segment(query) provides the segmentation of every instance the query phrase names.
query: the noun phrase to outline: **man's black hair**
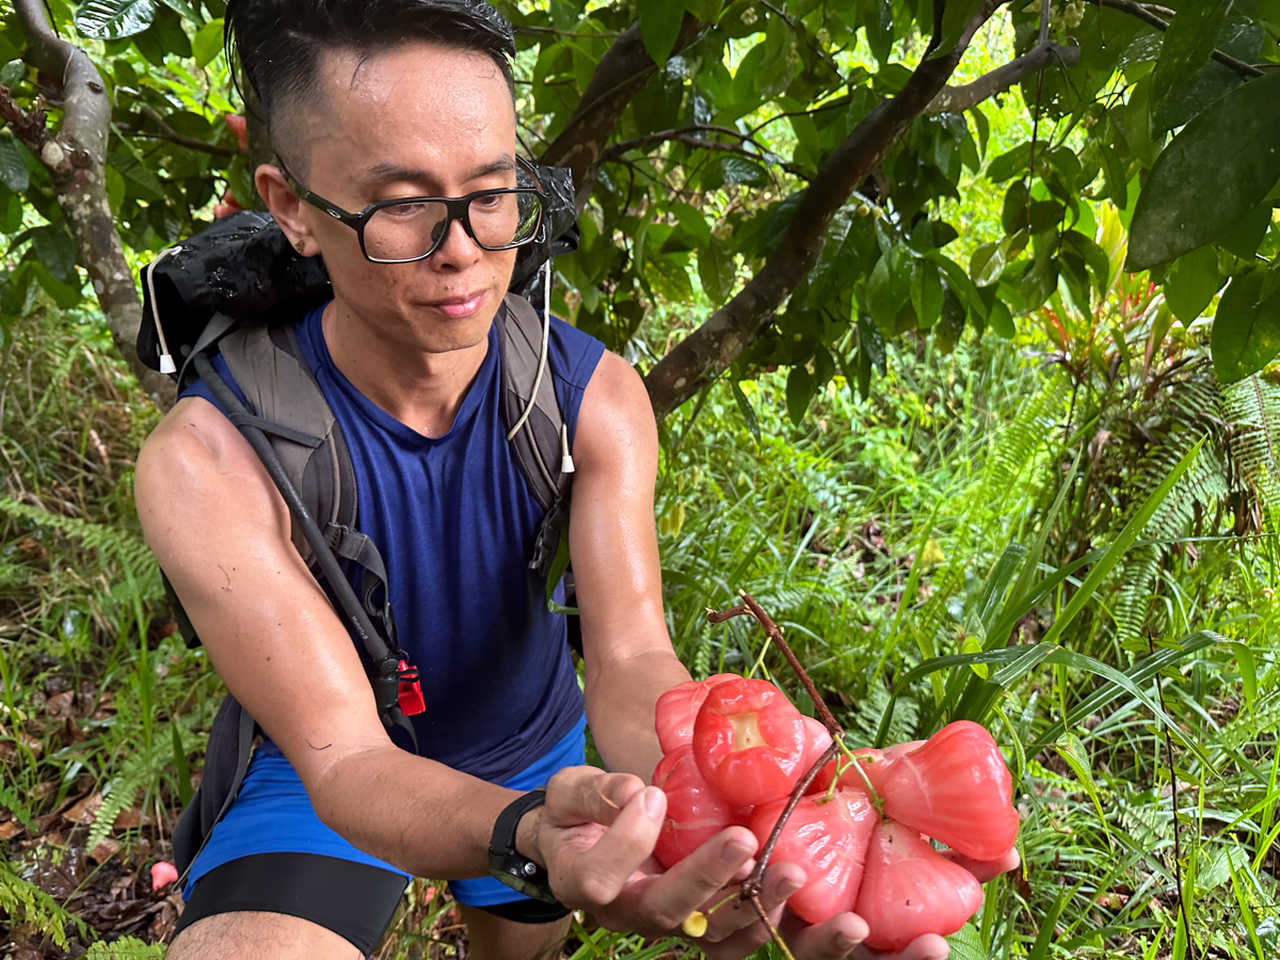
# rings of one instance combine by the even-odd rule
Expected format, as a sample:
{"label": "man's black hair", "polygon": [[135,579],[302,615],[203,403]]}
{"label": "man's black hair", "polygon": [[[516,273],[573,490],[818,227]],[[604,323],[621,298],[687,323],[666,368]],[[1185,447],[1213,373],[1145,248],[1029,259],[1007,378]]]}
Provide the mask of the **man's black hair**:
{"label": "man's black hair", "polygon": [[427,41],[487,55],[500,70],[510,89],[514,89],[510,61],[516,51],[511,25],[485,0],[229,0],[226,7],[224,41],[230,63],[238,66],[238,80],[251,86],[266,116],[274,147],[278,147],[278,107],[304,105],[318,90],[317,68],[321,54],[327,50],[347,49],[356,51],[363,58],[409,41]]}

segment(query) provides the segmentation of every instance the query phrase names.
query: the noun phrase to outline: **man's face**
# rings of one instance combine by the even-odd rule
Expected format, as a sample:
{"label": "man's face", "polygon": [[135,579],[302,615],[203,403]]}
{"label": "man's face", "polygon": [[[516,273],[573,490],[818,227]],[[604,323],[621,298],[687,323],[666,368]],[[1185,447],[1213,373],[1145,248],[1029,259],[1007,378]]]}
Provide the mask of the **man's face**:
{"label": "man's face", "polygon": [[[345,209],[357,212],[373,201],[410,196],[460,196],[480,189],[515,186],[515,118],[510,92],[497,66],[487,56],[414,41],[362,60],[352,51],[329,51],[319,63],[323,98],[308,109],[300,128],[303,132],[304,186]],[[433,256],[414,263],[380,264],[365,260],[354,231],[307,204],[302,213],[328,268],[343,321],[364,325],[368,333],[415,350],[446,352],[470,347],[482,342],[507,288],[515,260],[515,250],[491,252],[480,249],[457,221]],[[290,156],[288,145],[281,144],[287,162]]]}

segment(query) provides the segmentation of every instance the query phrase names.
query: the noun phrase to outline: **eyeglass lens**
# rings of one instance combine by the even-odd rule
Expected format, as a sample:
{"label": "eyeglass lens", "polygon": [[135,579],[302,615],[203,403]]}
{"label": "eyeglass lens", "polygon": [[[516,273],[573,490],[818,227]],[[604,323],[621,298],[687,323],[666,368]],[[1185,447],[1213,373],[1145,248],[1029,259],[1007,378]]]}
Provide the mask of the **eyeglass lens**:
{"label": "eyeglass lens", "polygon": [[[450,224],[448,206],[442,201],[416,201],[379,208],[368,220],[364,229],[364,240],[367,256],[382,260],[407,260],[420,257],[435,249]],[[542,215],[541,197],[533,190],[478,194],[470,198],[466,210],[466,221],[476,242],[483,248],[500,249],[527,242],[536,234]]]}

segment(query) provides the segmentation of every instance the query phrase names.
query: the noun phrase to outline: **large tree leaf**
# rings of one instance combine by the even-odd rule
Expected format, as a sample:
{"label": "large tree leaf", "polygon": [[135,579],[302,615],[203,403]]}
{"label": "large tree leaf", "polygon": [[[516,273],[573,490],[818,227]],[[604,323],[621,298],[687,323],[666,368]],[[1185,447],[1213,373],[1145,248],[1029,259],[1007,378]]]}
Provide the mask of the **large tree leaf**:
{"label": "large tree leaf", "polygon": [[0,136],[0,183],[15,193],[22,193],[29,187],[29,174],[21,148],[13,137],[6,133]]}
{"label": "large tree leaf", "polygon": [[77,29],[83,36],[101,39],[117,39],[136,35],[147,29],[155,19],[156,7],[153,0],[84,0],[77,9],[74,20]]}
{"label": "large tree leaf", "polygon": [[1183,4],[1170,22],[1153,75],[1152,123],[1155,130],[1165,130],[1172,126],[1172,112],[1188,89],[1195,83],[1200,69],[1208,62],[1218,33],[1232,0],[1203,0],[1199,3]]}
{"label": "large tree leaf", "polygon": [[641,0],[638,13],[642,41],[646,50],[655,63],[660,66],[665,63],[675,45],[679,32],[685,9],[684,0]]}
{"label": "large tree leaf", "polygon": [[1183,128],[1159,156],[1137,202],[1132,224],[1127,266],[1131,270],[1144,269],[1165,262],[1219,237],[1235,222],[1257,208],[1280,177],[1280,128],[1274,107],[1280,100],[1280,70],[1238,87]]}
{"label": "large tree leaf", "polygon": [[1219,269],[1217,254],[1212,247],[1205,246],[1182,257],[1174,263],[1164,283],[1164,291],[1168,305],[1174,314],[1183,324],[1188,325],[1200,316],[1225,281]]}
{"label": "large tree leaf", "polygon": [[1213,326],[1211,348],[1215,372],[1222,383],[1234,382],[1260,370],[1280,353],[1280,270],[1254,270],[1235,277],[1221,298]]}

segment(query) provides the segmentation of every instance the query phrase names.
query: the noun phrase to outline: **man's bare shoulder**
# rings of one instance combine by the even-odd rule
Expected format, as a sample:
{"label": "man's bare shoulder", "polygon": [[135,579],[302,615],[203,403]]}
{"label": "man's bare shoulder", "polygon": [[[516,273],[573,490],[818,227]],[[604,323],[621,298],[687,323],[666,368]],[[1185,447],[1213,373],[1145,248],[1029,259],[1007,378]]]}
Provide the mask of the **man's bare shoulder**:
{"label": "man's bare shoulder", "polygon": [[619,355],[607,350],[602,355],[583,395],[574,445],[574,457],[588,467],[600,459],[610,461],[626,448],[656,449],[657,431],[651,404],[643,380],[634,368]]}
{"label": "man's bare shoulder", "polygon": [[141,520],[150,540],[156,533],[154,521],[181,511],[184,524],[217,526],[219,516],[231,509],[255,513],[262,519],[271,518],[278,526],[286,509],[252,448],[220,410],[201,397],[183,398],[168,412],[142,446],[135,468],[135,496]]}

